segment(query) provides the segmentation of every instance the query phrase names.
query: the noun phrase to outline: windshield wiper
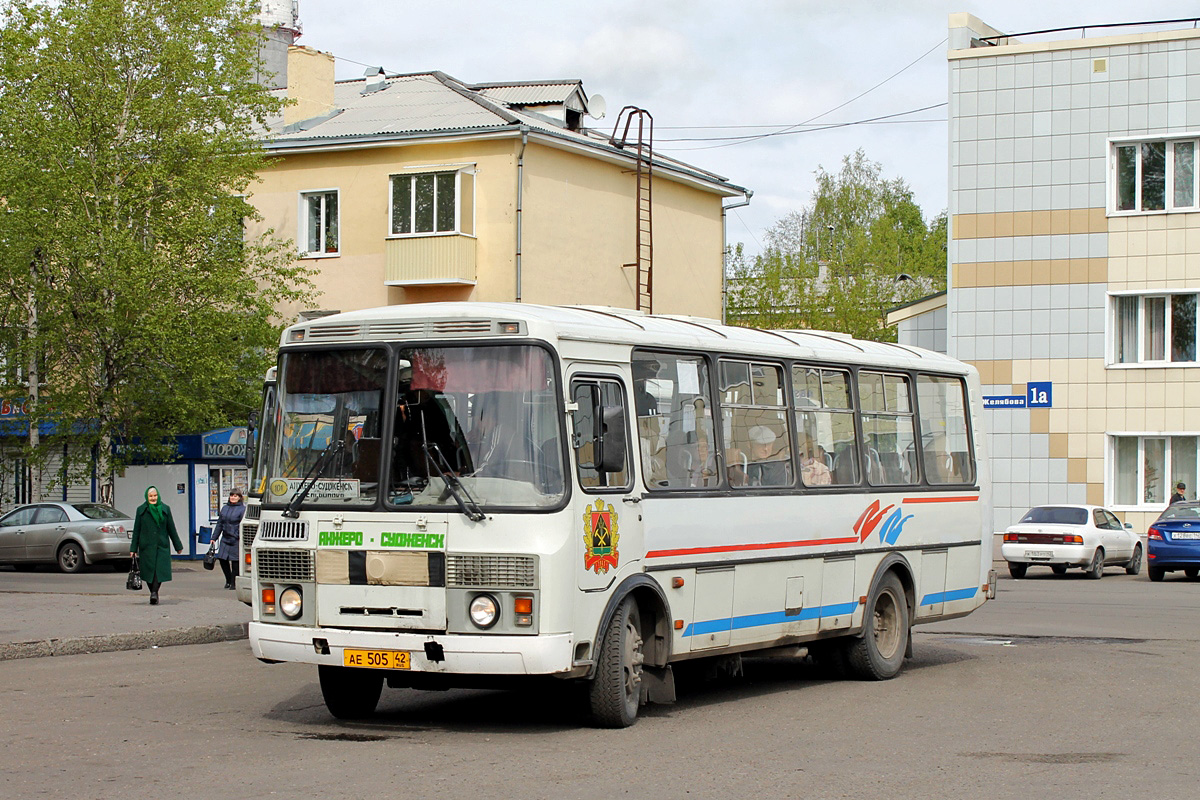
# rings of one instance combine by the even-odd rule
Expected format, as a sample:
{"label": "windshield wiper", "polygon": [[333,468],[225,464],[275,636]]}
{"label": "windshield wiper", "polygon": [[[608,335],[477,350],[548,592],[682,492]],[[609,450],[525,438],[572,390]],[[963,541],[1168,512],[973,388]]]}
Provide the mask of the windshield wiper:
{"label": "windshield wiper", "polygon": [[334,455],[342,452],[345,442],[341,439],[337,439],[329,444],[322,452],[313,466],[305,476],[302,482],[282,513],[283,517],[297,518],[300,507],[317,481],[324,475],[324,470],[333,460]]}
{"label": "windshield wiper", "polygon": [[481,510],[468,491],[451,469],[449,464],[435,443],[422,442],[422,447],[426,455],[427,463],[435,469],[459,507],[461,512],[473,521],[478,522],[485,519],[485,515]]}

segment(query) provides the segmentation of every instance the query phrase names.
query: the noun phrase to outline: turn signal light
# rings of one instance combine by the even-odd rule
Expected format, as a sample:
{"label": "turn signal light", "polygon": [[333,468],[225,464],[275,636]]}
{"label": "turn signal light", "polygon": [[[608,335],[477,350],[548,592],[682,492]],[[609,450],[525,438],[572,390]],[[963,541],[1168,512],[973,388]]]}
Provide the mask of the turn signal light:
{"label": "turn signal light", "polygon": [[514,598],[514,612],[517,614],[527,615],[532,614],[532,597],[524,596],[519,596]]}
{"label": "turn signal light", "polygon": [[261,597],[263,613],[274,615],[275,611],[276,593],[274,587],[269,588],[263,588],[261,591]]}
{"label": "turn signal light", "polygon": [[1163,541],[1163,537],[1161,531],[1152,526],[1148,528],[1147,537],[1149,539],[1160,541]]}
{"label": "turn signal light", "polygon": [[1081,535],[1074,534],[1070,535],[1065,535],[1063,538],[1064,543],[1069,544],[1083,544],[1083,539]]}
{"label": "turn signal light", "polygon": [[1009,542],[1015,542],[1018,538],[1017,534],[1013,533],[1005,533],[1002,541]]}

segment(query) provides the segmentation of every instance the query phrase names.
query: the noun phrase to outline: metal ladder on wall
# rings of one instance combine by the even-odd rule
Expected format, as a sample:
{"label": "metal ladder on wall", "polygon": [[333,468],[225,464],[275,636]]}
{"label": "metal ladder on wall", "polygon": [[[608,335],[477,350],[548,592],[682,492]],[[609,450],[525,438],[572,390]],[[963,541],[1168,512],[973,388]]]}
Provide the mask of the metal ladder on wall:
{"label": "metal ladder on wall", "polygon": [[[635,177],[635,211],[636,217],[635,260],[621,267],[635,269],[635,309],[647,313],[653,313],[653,214],[652,191],[653,120],[649,111],[633,106],[626,106],[619,113],[610,142],[616,147],[623,149],[630,144],[635,158],[635,167],[630,171]],[[636,125],[635,138],[631,140],[631,129]]]}

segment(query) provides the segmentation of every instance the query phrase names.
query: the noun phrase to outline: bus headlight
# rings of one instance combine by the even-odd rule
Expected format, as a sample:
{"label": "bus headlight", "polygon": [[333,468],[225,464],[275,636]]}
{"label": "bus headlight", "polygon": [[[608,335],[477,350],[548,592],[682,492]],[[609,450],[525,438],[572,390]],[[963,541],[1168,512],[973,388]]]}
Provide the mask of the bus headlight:
{"label": "bus headlight", "polygon": [[469,615],[473,623],[482,630],[494,626],[499,617],[499,605],[495,598],[486,594],[480,594],[473,598],[469,606]]}
{"label": "bus headlight", "polygon": [[282,614],[289,619],[296,619],[300,617],[302,610],[302,595],[299,587],[289,587],[280,593],[278,600],[278,607]]}

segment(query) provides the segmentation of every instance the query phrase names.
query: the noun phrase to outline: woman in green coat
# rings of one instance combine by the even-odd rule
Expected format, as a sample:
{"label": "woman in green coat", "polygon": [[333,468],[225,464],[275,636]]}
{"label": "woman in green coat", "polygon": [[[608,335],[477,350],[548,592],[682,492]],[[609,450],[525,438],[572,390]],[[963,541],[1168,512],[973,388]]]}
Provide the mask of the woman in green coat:
{"label": "woman in green coat", "polygon": [[162,583],[171,580],[171,560],[169,548],[173,543],[176,553],[181,553],[184,547],[178,536],[170,509],[165,503],[161,502],[157,488],[152,486],[146,490],[145,501],[136,511],[130,549],[131,558],[139,555],[139,571],[150,592],[150,604],[158,604],[158,591]]}

